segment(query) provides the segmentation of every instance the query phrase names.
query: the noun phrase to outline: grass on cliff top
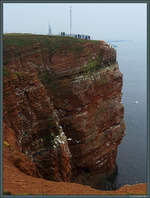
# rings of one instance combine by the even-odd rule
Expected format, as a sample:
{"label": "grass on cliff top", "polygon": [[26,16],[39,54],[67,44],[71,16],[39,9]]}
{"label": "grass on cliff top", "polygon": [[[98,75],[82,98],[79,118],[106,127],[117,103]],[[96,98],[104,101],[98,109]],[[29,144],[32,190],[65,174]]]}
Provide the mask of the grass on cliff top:
{"label": "grass on cliff top", "polygon": [[[9,53],[9,48],[10,50],[12,46],[14,48],[13,53],[18,52],[16,51],[20,52],[23,51],[24,48],[28,47],[32,49],[33,48],[36,46],[36,49],[40,48],[41,49],[46,49],[50,50],[51,55],[55,53],[57,50],[57,52],[67,54],[68,52],[72,52],[76,55],[78,56],[82,51],[84,48],[83,42],[84,43],[88,41],[84,40],[78,39],[72,37],[54,36],[42,35],[26,34],[10,33],[8,34],[4,34],[3,37],[4,57],[6,57],[7,61],[5,62],[8,62],[8,57],[9,57],[10,60],[12,58],[9,56],[13,56],[16,54]],[[6,56],[7,55],[8,53],[8,56]]]}
{"label": "grass on cliff top", "polygon": [[18,47],[24,47],[39,43],[43,46],[55,47],[56,48],[63,47],[67,47],[65,48],[71,47],[74,45],[80,44],[87,41],[85,41],[80,39],[77,39],[72,37],[54,36],[43,35],[25,34],[14,33],[10,33],[8,34],[4,34],[3,36],[3,40],[4,48],[7,47],[13,46]]}

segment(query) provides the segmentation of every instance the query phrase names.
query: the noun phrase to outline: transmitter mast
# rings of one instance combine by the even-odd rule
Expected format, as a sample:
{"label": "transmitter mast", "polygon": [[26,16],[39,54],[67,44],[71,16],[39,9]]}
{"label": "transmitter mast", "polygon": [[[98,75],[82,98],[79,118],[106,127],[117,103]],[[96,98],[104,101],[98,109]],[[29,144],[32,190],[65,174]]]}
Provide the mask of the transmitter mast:
{"label": "transmitter mast", "polygon": [[52,35],[52,33],[50,23],[48,26],[48,35]]}
{"label": "transmitter mast", "polygon": [[72,33],[72,7],[70,5],[70,36]]}

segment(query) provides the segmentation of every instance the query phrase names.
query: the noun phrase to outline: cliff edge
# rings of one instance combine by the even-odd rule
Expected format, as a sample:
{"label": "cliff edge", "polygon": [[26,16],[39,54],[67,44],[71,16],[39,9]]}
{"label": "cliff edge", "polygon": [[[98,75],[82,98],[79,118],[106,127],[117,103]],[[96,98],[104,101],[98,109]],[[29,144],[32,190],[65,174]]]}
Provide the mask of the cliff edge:
{"label": "cliff edge", "polygon": [[[116,163],[117,149],[124,135],[125,127],[123,118],[124,114],[124,108],[121,102],[122,78],[116,59],[116,52],[113,48],[103,41],[86,41],[73,38],[50,36],[23,34],[6,34],[4,37],[4,62],[3,79],[4,87],[3,91],[4,97],[3,101],[4,105],[4,139],[5,147],[9,147],[6,153],[6,157],[9,162],[26,174],[35,177],[40,177],[49,180],[71,182],[69,181],[91,185],[93,188],[97,182],[111,175],[116,170]],[[7,180],[7,175],[3,180]],[[4,167],[6,165],[4,160]]]}

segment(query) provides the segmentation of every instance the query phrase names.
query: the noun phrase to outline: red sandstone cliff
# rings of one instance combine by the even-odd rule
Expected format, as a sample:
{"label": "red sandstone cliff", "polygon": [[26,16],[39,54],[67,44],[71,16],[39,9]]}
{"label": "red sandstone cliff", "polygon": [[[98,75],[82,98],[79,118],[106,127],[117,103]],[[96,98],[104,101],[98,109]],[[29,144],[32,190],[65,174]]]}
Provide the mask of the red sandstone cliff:
{"label": "red sandstone cliff", "polygon": [[[109,175],[114,171],[118,145],[123,137],[125,128],[123,118],[123,106],[121,102],[122,76],[119,70],[116,60],[116,51],[103,41],[82,41],[70,38],[64,38],[43,36],[27,35],[6,35],[4,38],[4,100],[4,141],[8,142],[10,149],[9,154],[5,157],[18,168],[26,174],[51,180],[60,181],[67,181],[74,180],[80,183],[87,183],[84,180],[86,174],[92,174]],[[9,139],[10,133],[13,133],[13,143]],[[25,170],[21,164],[27,163]],[[11,160],[13,155],[18,157]]]}
{"label": "red sandstone cliff", "polygon": [[113,191],[105,191],[97,190],[88,186],[74,183],[62,182],[56,182],[48,181],[42,178],[36,178],[39,174],[36,169],[35,165],[22,153],[19,152],[16,143],[16,139],[13,131],[4,124],[5,135],[4,140],[5,138],[4,145],[4,156],[3,161],[4,165],[3,170],[3,176],[4,180],[3,183],[4,189],[3,189],[5,194],[18,195],[147,195],[147,188],[146,184],[126,185],[117,190]]}

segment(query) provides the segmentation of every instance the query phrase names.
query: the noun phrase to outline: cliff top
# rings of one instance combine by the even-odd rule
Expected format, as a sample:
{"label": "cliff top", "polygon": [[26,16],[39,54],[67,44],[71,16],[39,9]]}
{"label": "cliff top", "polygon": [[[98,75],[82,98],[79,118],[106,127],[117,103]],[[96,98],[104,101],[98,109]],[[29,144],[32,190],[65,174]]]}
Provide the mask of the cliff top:
{"label": "cliff top", "polygon": [[100,40],[84,40],[71,37],[56,36],[40,35],[28,34],[10,33],[8,34],[4,34],[3,37],[3,41],[4,55],[3,59],[4,61],[4,65],[7,65],[15,57],[24,56],[28,56],[32,54],[38,53],[40,52],[47,53],[49,57],[51,57],[56,54],[62,57],[66,57],[70,56],[71,53],[73,58],[77,60],[77,58],[82,57],[87,57],[89,60],[89,57],[95,57],[95,55],[101,57],[101,61],[103,59],[105,63],[103,64],[108,64],[108,62],[112,62],[112,60],[107,60],[112,58],[115,62],[116,58],[116,54],[115,49],[110,46],[105,42]]}
{"label": "cliff top", "polygon": [[3,35],[4,47],[5,50],[5,47],[17,47],[15,48],[25,47],[38,44],[44,45],[46,47],[51,45],[48,44],[54,44],[54,42],[57,48],[58,48],[62,46],[65,47],[71,47],[71,45],[81,44],[86,43],[97,43],[100,41],[92,40],[87,40],[79,39],[71,37],[63,36],[58,36],[40,35],[32,34],[24,33],[26,34],[20,33],[8,33]]}

